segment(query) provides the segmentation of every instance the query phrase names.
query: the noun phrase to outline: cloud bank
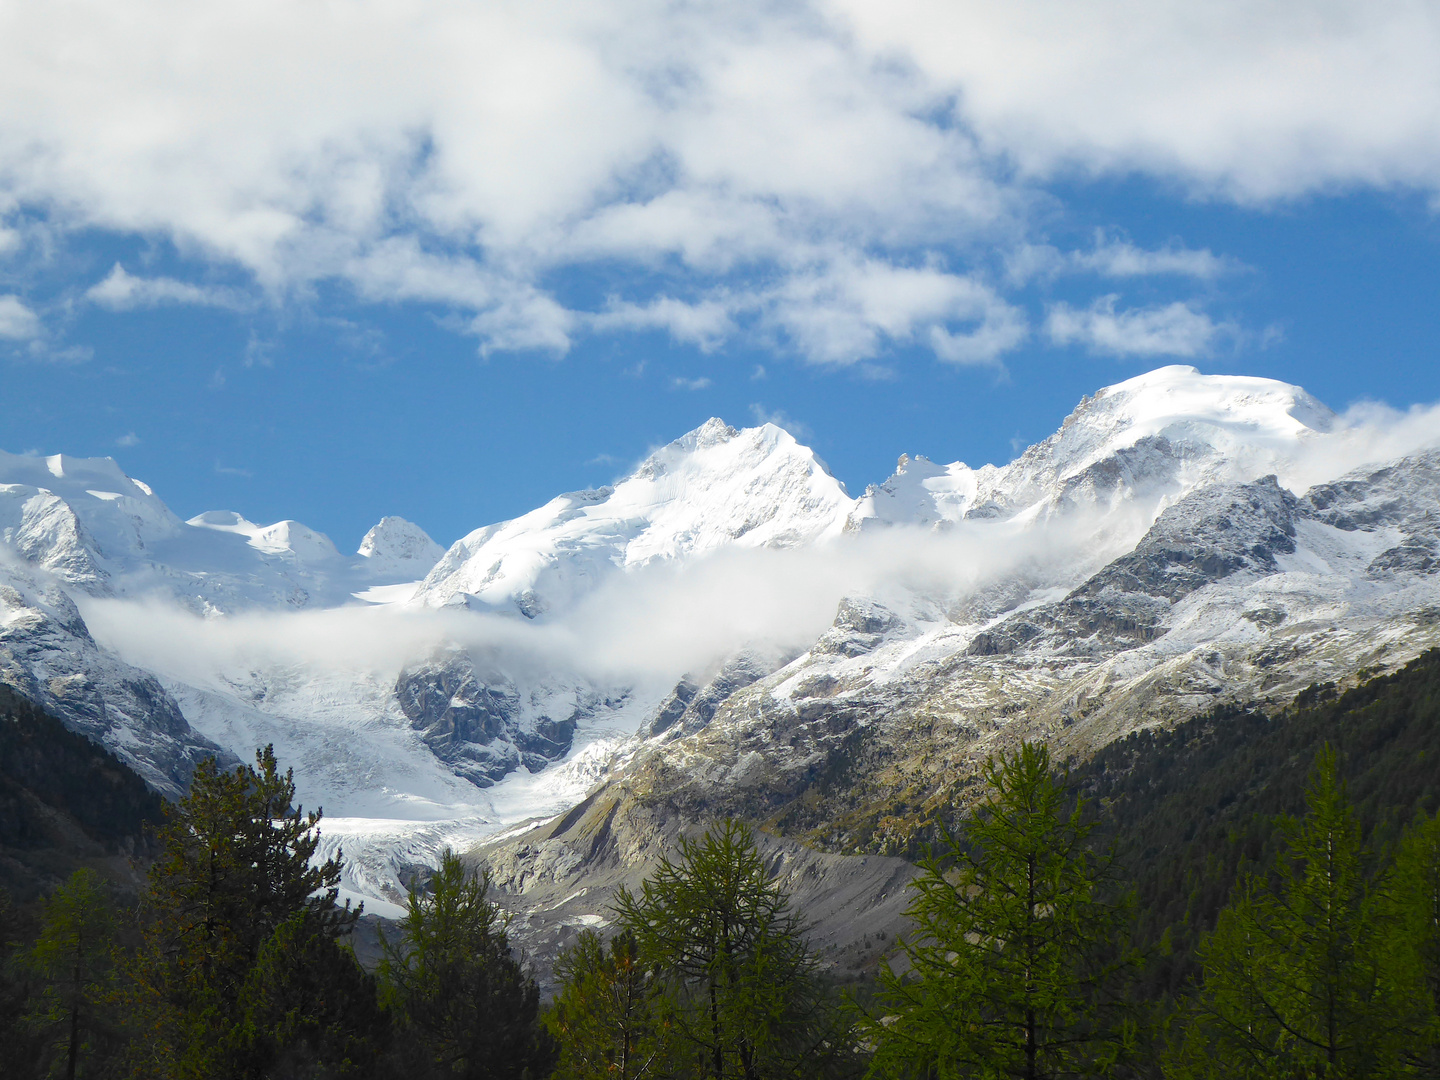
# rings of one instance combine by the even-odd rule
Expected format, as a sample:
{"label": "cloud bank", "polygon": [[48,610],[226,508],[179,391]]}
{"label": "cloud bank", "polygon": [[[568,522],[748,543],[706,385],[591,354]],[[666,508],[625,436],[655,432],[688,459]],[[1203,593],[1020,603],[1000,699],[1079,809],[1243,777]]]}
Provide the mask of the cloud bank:
{"label": "cloud bank", "polygon": [[[484,348],[565,352],[583,334],[655,328],[708,350],[741,332],[823,365],[861,363],[892,347],[916,344],[955,364],[994,364],[1032,332],[973,251],[1026,245],[1035,198],[1053,178],[1147,173],[1206,197],[1255,203],[1359,186],[1440,189],[1440,23],[1428,5],[1394,0],[1293,5],[1161,0],[1005,5],[968,0],[813,0],[797,3],[492,3],[225,4],[154,0],[124,6],[71,0],[0,8],[0,209],[41,213],[61,232],[94,228],[169,240],[186,259],[240,269],[273,301],[338,281],[363,300],[451,306]],[[1113,243],[1079,259],[1100,275],[1168,274],[1208,281],[1222,271],[1209,252],[1130,252]],[[156,303],[239,303],[192,281],[135,278],[120,269],[93,285],[92,299],[119,309]],[[648,280],[591,311],[573,307],[547,283],[557,271],[621,267],[620,281]],[[13,338],[36,333],[16,297],[4,297],[0,331]]]}

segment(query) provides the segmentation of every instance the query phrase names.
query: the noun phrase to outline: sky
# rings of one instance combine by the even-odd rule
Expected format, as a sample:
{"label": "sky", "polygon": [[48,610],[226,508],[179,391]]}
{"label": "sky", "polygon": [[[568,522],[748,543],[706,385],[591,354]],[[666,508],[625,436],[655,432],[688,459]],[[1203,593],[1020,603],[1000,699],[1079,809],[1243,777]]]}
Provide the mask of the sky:
{"label": "sky", "polygon": [[1401,408],[1440,401],[1440,64],[1440,7],[1427,2],[1266,2],[867,0],[570,3],[208,2],[60,0],[46,5],[0,2],[0,450],[113,456],[184,516],[224,507],[261,522],[296,517],[351,549],[382,514],[414,519],[443,544],[571,490],[615,480],[651,450],[717,415],[739,427],[771,419],[814,447],[853,494],[889,475],[900,452],[971,463],[1002,462],[1054,430],[1083,394],[1168,362],[1297,382],[1336,409],[1373,399]]}

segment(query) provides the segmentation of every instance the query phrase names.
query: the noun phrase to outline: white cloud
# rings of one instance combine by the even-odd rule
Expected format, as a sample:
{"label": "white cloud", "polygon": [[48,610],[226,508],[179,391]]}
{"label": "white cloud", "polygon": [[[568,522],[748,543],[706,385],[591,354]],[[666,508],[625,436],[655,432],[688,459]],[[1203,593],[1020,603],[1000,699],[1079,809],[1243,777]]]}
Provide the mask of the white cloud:
{"label": "white cloud", "polygon": [[1239,268],[1233,261],[1216,256],[1208,249],[1189,249],[1171,244],[1157,250],[1142,249],[1127,241],[1112,240],[1099,237],[1093,251],[1072,253],[1070,260],[1076,267],[1109,277],[1122,278],[1163,275],[1180,276],[1210,282]]}
{"label": "white cloud", "polygon": [[1037,278],[1054,278],[1063,274],[1090,273],[1112,278],[1127,278],[1169,275],[1209,282],[1246,268],[1236,260],[1216,255],[1208,249],[1192,249],[1173,243],[1158,249],[1145,249],[1125,240],[1113,239],[1102,232],[1097,234],[1094,247],[1087,251],[1077,250],[1065,252],[1048,244],[1022,244],[1005,255],[1005,275],[1010,282],[1019,285]]}
{"label": "white cloud", "polygon": [[115,440],[115,446],[122,448],[130,448],[140,445],[141,439],[133,432],[129,432]]}
{"label": "white cloud", "polygon": [[[1254,201],[1359,185],[1440,187],[1440,27],[1424,3],[1326,1],[1298,15],[1293,6],[1141,0],[996,4],[979,0],[810,0],[699,5],[660,0],[475,5],[454,0],[407,4],[315,5],[76,1],[0,7],[0,207],[25,207],[59,230],[103,229],[175,241],[187,258],[241,268],[279,301],[323,281],[345,282],[368,302],[416,301],[453,307],[484,348],[565,352],[580,334],[658,328],[707,349],[736,334],[769,333],[820,364],[864,363],[892,346],[920,343],[953,363],[993,362],[1025,337],[1024,318],[976,281],[956,253],[1022,245],[1035,189],[1057,175],[1148,173],[1215,197]],[[545,287],[555,272],[593,265],[651,272],[657,284],[599,311],[572,311]],[[1217,254],[1110,243],[1085,256],[1092,271],[1112,276],[1169,273],[1208,280],[1222,271]],[[133,278],[122,270],[97,286],[97,302],[217,303],[228,295],[188,281]]]}
{"label": "white cloud", "polygon": [[703,376],[694,378],[672,377],[669,383],[672,389],[691,391],[697,391],[708,389],[712,384],[712,379]]}
{"label": "white cloud", "polygon": [[19,340],[30,340],[38,337],[41,332],[41,324],[38,316],[16,295],[0,295],[0,339]]}
{"label": "white cloud", "polygon": [[86,297],[97,304],[117,311],[173,304],[239,309],[246,306],[245,299],[233,290],[207,286],[199,286],[168,277],[146,278],[134,276],[125,271],[121,263],[116,263],[107,277],[87,290]]}
{"label": "white cloud", "polygon": [[1440,182],[1440,84],[1433,59],[1440,51],[1440,26],[1430,5],[1409,0],[1326,0],[1303,7],[1224,0],[1198,5],[1177,0],[1119,0],[1088,4],[1044,0],[1023,4],[996,4],[980,0],[899,0],[881,5],[864,0],[829,0],[825,8],[845,18],[863,48],[905,57],[928,87],[955,93],[958,119],[972,127],[983,146],[1004,153],[1030,175],[1047,175],[1076,166],[1095,172],[1143,172],[1174,179],[1211,194],[1253,202],[1344,186],[1412,184],[1433,190]]}
{"label": "white cloud", "polygon": [[792,276],[760,300],[767,323],[781,331],[801,354],[814,363],[848,365],[871,359],[891,345],[921,341],[930,345],[942,360],[957,363],[993,363],[1024,340],[1027,332],[1024,314],[1001,298],[991,287],[974,278],[931,267],[904,267],[877,260],[841,260]]}
{"label": "white cloud", "polygon": [[770,423],[785,430],[798,440],[804,442],[813,438],[814,432],[810,426],[779,409],[771,410],[758,403],[752,403],[749,407],[750,414],[755,423],[760,424]]}
{"label": "white cloud", "polygon": [[1185,303],[1177,302],[1166,305],[1116,311],[1117,295],[1112,294],[1098,299],[1085,309],[1077,309],[1065,303],[1056,304],[1049,309],[1045,327],[1051,341],[1058,345],[1082,344],[1090,353],[1126,357],[1162,356],[1195,357],[1206,355],[1217,335],[1235,328],[1213,322],[1208,315]]}
{"label": "white cloud", "polygon": [[677,341],[695,345],[703,351],[712,351],[737,329],[726,304],[715,300],[706,300],[690,303],[667,296],[660,296],[643,305],[613,299],[604,310],[591,316],[587,322],[600,332],[621,329],[664,329]]}

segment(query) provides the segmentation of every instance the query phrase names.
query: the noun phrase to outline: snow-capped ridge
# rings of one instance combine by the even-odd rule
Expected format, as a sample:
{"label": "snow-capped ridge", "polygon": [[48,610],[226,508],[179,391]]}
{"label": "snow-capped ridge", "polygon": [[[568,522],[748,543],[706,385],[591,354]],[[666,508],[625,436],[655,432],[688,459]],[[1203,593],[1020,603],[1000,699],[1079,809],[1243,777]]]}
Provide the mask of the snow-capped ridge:
{"label": "snow-capped ridge", "polygon": [[773,423],[739,430],[714,417],[692,431],[651,453],[630,475],[608,488],[568,493],[521,517],[476,530],[453,545],[420,586],[416,601],[434,607],[458,603],[494,610],[518,610],[529,618],[564,608],[615,572],[732,547],[795,546],[839,535],[854,504],[843,486],[813,452]]}
{"label": "snow-capped ridge", "polygon": [[937,525],[969,518],[1004,519],[1041,516],[1076,506],[1107,506],[1138,499],[1152,501],[1157,509],[1208,483],[1245,482],[1272,472],[1286,480],[1308,444],[1334,430],[1337,415],[1300,387],[1259,377],[1202,374],[1192,366],[1173,364],[1105,388],[1081,400],[1053,434],[1005,466],[985,465],[975,470],[960,461],[941,467],[921,457],[903,456],[895,474],[860,498],[848,526],[853,530],[892,524]]}

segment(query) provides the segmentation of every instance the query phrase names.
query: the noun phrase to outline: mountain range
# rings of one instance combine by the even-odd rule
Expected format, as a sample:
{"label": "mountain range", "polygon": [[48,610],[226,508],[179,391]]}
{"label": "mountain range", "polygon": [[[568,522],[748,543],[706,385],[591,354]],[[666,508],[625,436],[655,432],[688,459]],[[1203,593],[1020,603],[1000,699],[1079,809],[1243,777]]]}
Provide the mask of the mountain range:
{"label": "mountain range", "polygon": [[561,495],[520,518],[479,528],[444,550],[414,524],[387,516],[346,556],[327,537],[291,520],[260,526],[229,510],[182,519],[110,460],[0,454],[0,680],[131,764],[155,790],[174,797],[200,757],[246,758],[266,742],[294,769],[301,799],[325,806],[325,843],[347,855],[346,889],[381,914],[395,910],[403,881],[444,847],[483,844],[499,888],[547,907],[550,926],[595,917],[587,883],[641,865],[670,832],[721,813],[763,822],[803,877],[856,882],[850,853],[883,870],[874,902],[893,906],[898,861],[939,807],[965,803],[985,756],[1024,737],[1045,737],[1060,756],[1081,760],[1134,729],[1170,726],[1220,706],[1280,709],[1313,683],[1343,684],[1400,667],[1440,639],[1440,428],[1419,414],[1382,424],[1336,414],[1296,386],[1169,366],[1084,398],[1053,435],[1004,466],[945,465],[905,454],[890,477],[853,497],[811,450],[774,424],[738,430],[715,418],[654,453],[612,486]]}

